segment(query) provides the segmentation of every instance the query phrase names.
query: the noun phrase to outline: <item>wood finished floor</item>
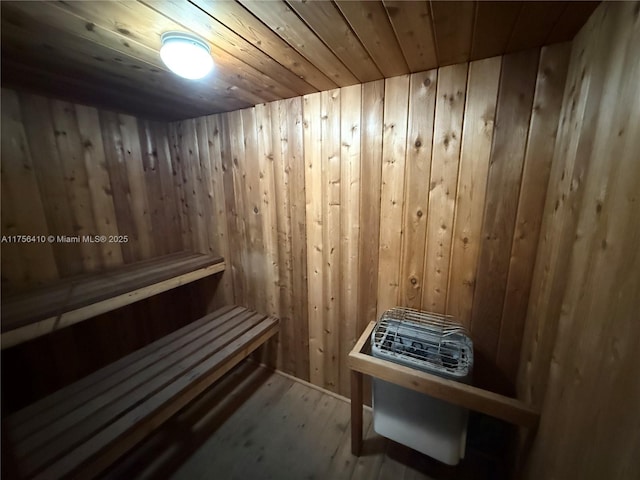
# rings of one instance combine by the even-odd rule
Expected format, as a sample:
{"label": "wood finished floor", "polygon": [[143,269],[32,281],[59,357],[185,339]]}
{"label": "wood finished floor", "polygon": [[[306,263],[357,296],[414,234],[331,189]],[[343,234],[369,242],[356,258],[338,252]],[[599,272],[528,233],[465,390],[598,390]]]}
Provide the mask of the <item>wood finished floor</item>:
{"label": "wood finished floor", "polygon": [[364,480],[383,479],[444,479],[448,480],[501,478],[493,462],[471,452],[458,467],[448,467],[414,451],[378,436],[372,429],[370,412],[365,410],[364,424],[366,432],[363,455],[358,458],[350,454],[350,404],[344,400],[262,367],[251,361],[246,361],[234,369],[203,395],[107,472],[103,477],[113,480],[127,478],[164,479],[169,478],[189,480],[204,479],[226,480],[265,479],[283,480],[314,479],[360,479]]}

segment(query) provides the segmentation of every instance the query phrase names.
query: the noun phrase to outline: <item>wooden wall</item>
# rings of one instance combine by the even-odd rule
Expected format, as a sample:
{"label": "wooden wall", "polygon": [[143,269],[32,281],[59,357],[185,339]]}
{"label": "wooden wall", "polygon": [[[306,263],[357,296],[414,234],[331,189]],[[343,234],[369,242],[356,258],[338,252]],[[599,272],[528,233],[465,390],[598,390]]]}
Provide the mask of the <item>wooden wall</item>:
{"label": "wooden wall", "polygon": [[[3,271],[8,285],[22,285],[180,249],[217,252],[227,259],[228,270],[217,289],[217,296],[282,317],[278,366],[285,371],[342,394],[349,394],[347,353],[367,323],[395,304],[449,313],[470,327],[476,344],[477,372],[481,385],[507,392],[515,379],[535,253],[570,46],[563,44],[278,101],[248,109],[162,125],[76,105],[3,91],[3,233],[40,232],[63,234],[111,229],[132,236],[132,243],[106,251],[83,245],[41,245],[3,250]],[[20,202],[19,191],[29,191],[28,201]]]}
{"label": "wooden wall", "polygon": [[527,467],[526,478],[640,479],[640,384],[638,373],[640,362],[640,100],[640,2],[605,3],[601,4],[573,42],[567,84],[564,95],[559,136],[556,144],[532,286],[518,387],[520,397],[542,408],[542,420]]}
{"label": "wooden wall", "polygon": [[147,122],[129,116],[2,89],[2,235],[51,235],[55,236],[96,235],[128,235],[129,242],[123,243],[2,243],[2,283],[12,287],[28,286],[57,278],[131,262],[185,249],[190,243],[188,224],[181,222],[180,208],[187,202],[178,186],[181,163],[172,158],[166,124]]}
{"label": "wooden wall", "polygon": [[366,324],[392,305],[403,305],[451,314],[470,327],[476,344],[478,372],[485,385],[508,391],[516,376],[529,290],[569,54],[569,45],[563,44],[323,92],[170,125],[170,129],[181,133],[183,145],[208,147],[214,172],[222,172],[211,195],[225,199],[226,223],[218,223],[218,231],[228,236],[234,298],[236,302],[282,316],[283,322],[278,364],[282,369],[334,391],[349,394],[347,354]]}
{"label": "wooden wall", "polygon": [[[2,89],[1,236],[21,235],[66,236],[85,235],[128,236],[126,243],[49,243],[1,243],[2,292],[30,287],[74,274],[99,270],[181,250],[225,253],[220,236],[206,237],[201,232],[213,231],[216,218],[211,212],[223,212],[223,202],[214,198],[202,203],[210,190],[211,178],[208,156],[190,158],[195,147],[183,148],[178,132],[169,128],[169,124],[151,122],[107,111]],[[214,306],[227,300],[226,279],[206,279],[125,308],[98,317],[32,342],[2,351],[3,408],[11,410],[44,395],[197,318]],[[25,376],[30,379],[29,386],[23,385]]]}

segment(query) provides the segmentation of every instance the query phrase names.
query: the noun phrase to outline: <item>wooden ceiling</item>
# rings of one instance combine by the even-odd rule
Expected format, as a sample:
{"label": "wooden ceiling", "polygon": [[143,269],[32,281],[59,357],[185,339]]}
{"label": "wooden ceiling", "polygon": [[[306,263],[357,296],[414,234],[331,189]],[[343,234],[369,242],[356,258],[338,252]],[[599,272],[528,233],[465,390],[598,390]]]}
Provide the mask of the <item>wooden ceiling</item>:
{"label": "wooden ceiling", "polygon": [[[61,98],[163,120],[173,120],[238,109],[275,100],[502,54],[572,39],[599,2],[389,1],[275,1],[143,0],[116,2],[83,1],[79,2],[1,2],[2,86],[26,89]],[[169,72],[159,58],[160,36],[164,31],[189,31],[209,41],[216,65],[214,72],[200,81],[186,81]]]}

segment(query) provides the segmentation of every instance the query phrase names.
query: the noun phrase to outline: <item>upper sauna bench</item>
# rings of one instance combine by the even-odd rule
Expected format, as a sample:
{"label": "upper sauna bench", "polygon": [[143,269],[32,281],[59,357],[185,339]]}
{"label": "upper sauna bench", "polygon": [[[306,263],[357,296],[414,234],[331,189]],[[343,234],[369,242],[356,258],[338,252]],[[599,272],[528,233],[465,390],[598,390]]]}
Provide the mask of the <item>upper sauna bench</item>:
{"label": "upper sauna bench", "polygon": [[107,312],[214,274],[224,271],[225,263],[223,257],[191,252],[179,252],[160,257],[124,265],[113,269],[61,279],[49,285],[26,291],[3,295],[1,317],[2,349],[45,335],[103,313]]}

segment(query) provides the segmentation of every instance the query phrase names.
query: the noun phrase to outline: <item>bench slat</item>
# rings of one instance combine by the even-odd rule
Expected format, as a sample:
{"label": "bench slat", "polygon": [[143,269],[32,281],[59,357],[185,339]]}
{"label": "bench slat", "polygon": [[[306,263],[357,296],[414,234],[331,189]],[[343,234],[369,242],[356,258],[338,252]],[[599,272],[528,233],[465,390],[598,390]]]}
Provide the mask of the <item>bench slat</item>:
{"label": "bench slat", "polygon": [[81,444],[75,449],[38,474],[35,478],[40,479],[60,478],[76,469],[79,464],[84,464],[79,478],[90,478],[94,476],[142,439],[151,431],[179,410],[261,345],[278,331],[278,320],[268,316],[263,321],[191,370],[178,377],[174,381],[100,432]]}
{"label": "bench slat", "polygon": [[14,444],[17,455],[23,456],[34,450],[39,445],[45,443],[107,404],[113,399],[125,394],[130,400],[132,390],[143,385],[155,376],[160,374],[172,365],[203,347],[212,348],[213,344],[207,345],[255,314],[245,310],[241,310],[235,315],[231,312],[211,320],[200,328],[153,352],[91,387],[80,392],[63,403],[57,404],[38,417],[36,421],[30,422],[31,435],[20,436],[26,429],[14,430]]}
{"label": "bench slat", "polygon": [[6,419],[7,424],[14,434],[21,438],[41,425],[39,417],[42,413],[56,406],[61,405],[71,397],[76,397],[83,390],[90,387],[147,356],[195,330],[208,324],[211,320],[229,313],[236,314],[245,310],[241,307],[233,306],[226,306],[201,318],[116,361],[80,380],[49,395],[41,400],[13,414]]}
{"label": "bench slat", "polygon": [[[24,458],[30,474],[66,452],[88,440],[98,432],[122,416],[177,379],[190,375],[190,371],[264,320],[266,316],[248,311],[246,315],[241,315],[236,322],[232,322],[229,330],[217,331],[199,341],[195,349],[187,348],[170,355],[161,361],[158,368],[150,368],[142,371],[142,375],[130,384],[126,383],[122,388],[117,387],[96,398],[79,410],[80,421],[75,422],[73,411],[59,423],[55,422],[53,429],[45,429],[46,435],[54,440],[41,444],[39,448],[31,449],[28,453],[21,449],[25,445],[17,445],[16,450],[18,458]],[[135,388],[127,391],[131,386]]]}
{"label": "bench slat", "polygon": [[86,274],[70,279],[57,281],[54,285],[44,287],[19,294],[3,295],[2,302],[2,345],[3,349],[92,317],[176,287],[222,271],[225,267],[223,258],[210,255],[181,252],[176,254],[123,266],[110,271]]}

